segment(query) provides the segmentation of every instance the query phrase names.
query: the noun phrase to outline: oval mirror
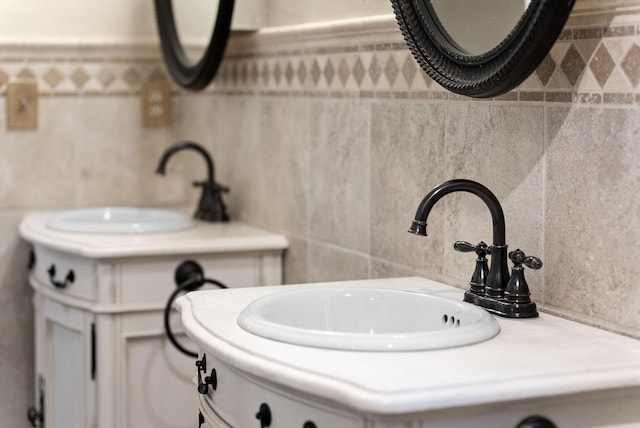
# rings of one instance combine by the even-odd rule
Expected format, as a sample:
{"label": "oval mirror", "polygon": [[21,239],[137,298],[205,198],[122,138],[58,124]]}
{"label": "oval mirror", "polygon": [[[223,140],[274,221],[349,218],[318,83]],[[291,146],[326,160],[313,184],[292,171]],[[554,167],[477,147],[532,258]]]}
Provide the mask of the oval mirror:
{"label": "oval mirror", "polygon": [[414,57],[422,68],[434,81],[454,93],[479,98],[493,97],[507,92],[522,83],[537,67],[554,44],[568,18],[575,0],[391,0],[396,17],[404,38]]}
{"label": "oval mirror", "polygon": [[[163,56],[169,72],[176,83],[181,87],[193,90],[200,90],[206,87],[213,79],[220,65],[229,36],[234,5],[234,0],[219,0],[214,26],[207,45],[201,57],[193,63],[186,53],[179,36],[171,0],[155,0],[156,18],[160,37]],[[181,7],[183,2],[179,1]]]}

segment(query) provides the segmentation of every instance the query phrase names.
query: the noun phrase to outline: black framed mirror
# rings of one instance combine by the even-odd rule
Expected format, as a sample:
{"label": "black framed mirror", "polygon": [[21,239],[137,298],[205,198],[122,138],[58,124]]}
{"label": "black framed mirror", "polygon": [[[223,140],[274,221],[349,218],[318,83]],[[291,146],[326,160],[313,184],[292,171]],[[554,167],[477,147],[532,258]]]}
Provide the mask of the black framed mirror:
{"label": "black framed mirror", "polygon": [[567,21],[575,0],[391,0],[394,12],[406,43],[420,66],[434,81],[452,92],[470,97],[483,98],[493,97],[506,93],[520,84],[534,71],[552,47]]}
{"label": "black framed mirror", "polygon": [[155,0],[156,19],[160,36],[162,53],[169,72],[176,83],[183,88],[194,90],[200,90],[204,88],[213,80],[222,60],[229,36],[234,5],[234,0],[219,0],[217,14],[214,27],[208,44],[201,58],[193,63],[188,57],[179,38],[172,4],[172,0]]}

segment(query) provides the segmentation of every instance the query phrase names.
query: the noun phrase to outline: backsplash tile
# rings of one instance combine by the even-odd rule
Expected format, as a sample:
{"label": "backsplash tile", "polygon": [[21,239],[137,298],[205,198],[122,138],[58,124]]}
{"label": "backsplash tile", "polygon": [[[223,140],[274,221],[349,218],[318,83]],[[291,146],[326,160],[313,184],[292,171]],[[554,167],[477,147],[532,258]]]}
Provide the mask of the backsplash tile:
{"label": "backsplash tile", "polygon": [[[463,177],[487,184],[501,202],[506,217],[507,242],[511,250],[522,249],[526,254],[543,258],[543,170],[542,161],[544,154],[544,109],[540,106],[525,105],[515,109],[511,106],[472,103],[465,105],[453,104],[447,111],[446,154],[446,177]],[[473,258],[453,251],[453,243],[458,240],[470,241],[476,245],[481,239],[488,243],[492,236],[492,220],[486,205],[473,195],[458,194],[441,201],[447,204],[447,214],[445,222],[445,267],[447,277],[456,279],[459,285],[465,286],[473,273]],[[531,288],[535,299],[543,296],[542,280]]]}
{"label": "backsplash tile", "polygon": [[419,203],[432,186],[447,179],[445,162],[445,126],[446,110],[443,106],[418,103],[390,103],[376,102],[372,104],[370,163],[370,216],[371,256],[405,265],[419,272],[439,272],[443,271],[444,206],[435,206],[430,225],[430,237],[426,239],[407,233]]}
{"label": "backsplash tile", "polygon": [[637,110],[609,109],[567,109],[557,108],[550,110],[548,131],[551,137],[547,149],[547,164],[545,235],[545,257],[557,263],[547,263],[543,269],[546,283],[544,299],[550,306],[583,319],[612,323],[636,332],[640,325],[640,288],[637,284],[640,268],[637,262],[637,241],[640,236],[640,212],[638,193],[640,186],[640,144],[640,116]]}
{"label": "backsplash tile", "polygon": [[[274,230],[285,231],[301,236],[308,235],[307,217],[309,208],[309,181],[310,167],[309,138],[311,114],[310,104],[299,99],[292,102],[285,102],[276,99],[268,100],[261,112],[260,123],[261,144],[256,145],[256,170],[251,174],[255,179],[253,184],[256,189],[254,195],[259,201],[257,205],[261,207],[268,206],[269,209],[256,212],[257,221]],[[290,118],[297,118],[293,122]]]}
{"label": "backsplash tile", "polygon": [[308,254],[308,258],[314,262],[309,264],[308,278],[304,282],[314,282],[337,281],[361,279],[366,279],[370,277],[370,259],[367,254],[355,252],[331,245],[313,241],[309,243]]}
{"label": "backsplash tile", "polygon": [[[354,102],[334,103],[314,101],[311,108],[311,116],[316,119],[311,123],[310,138],[310,159],[309,234],[311,238],[332,243],[358,251],[369,253],[369,211],[370,203],[369,180],[370,151],[368,131],[371,125],[370,108]],[[327,177],[326,168],[331,168],[334,172]]]}

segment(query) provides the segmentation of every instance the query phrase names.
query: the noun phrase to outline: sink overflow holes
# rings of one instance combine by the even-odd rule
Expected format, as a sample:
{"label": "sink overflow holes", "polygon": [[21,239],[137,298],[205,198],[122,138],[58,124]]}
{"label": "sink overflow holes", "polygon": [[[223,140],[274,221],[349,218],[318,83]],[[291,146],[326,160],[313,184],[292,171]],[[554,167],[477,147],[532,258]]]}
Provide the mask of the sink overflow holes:
{"label": "sink overflow holes", "polygon": [[450,316],[446,314],[445,313],[442,317],[442,323],[444,324],[448,324],[454,327],[459,327],[460,325],[460,320],[455,318],[454,316]]}

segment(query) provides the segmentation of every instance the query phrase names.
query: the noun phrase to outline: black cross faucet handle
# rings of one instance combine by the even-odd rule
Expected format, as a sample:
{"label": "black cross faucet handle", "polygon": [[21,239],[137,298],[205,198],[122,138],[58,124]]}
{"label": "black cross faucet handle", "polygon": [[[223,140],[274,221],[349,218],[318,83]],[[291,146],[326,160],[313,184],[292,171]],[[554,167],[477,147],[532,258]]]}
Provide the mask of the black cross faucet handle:
{"label": "black cross faucet handle", "polygon": [[456,241],[454,244],[454,249],[459,252],[475,252],[479,259],[484,259],[487,254],[490,254],[490,249],[486,243],[482,241],[476,245],[474,245],[466,241]]}
{"label": "black cross faucet handle", "polygon": [[528,267],[532,269],[540,269],[543,265],[542,259],[535,257],[531,256],[527,256],[524,252],[519,249],[517,249],[508,253],[510,260],[514,263],[514,267],[522,267],[523,264]]}

